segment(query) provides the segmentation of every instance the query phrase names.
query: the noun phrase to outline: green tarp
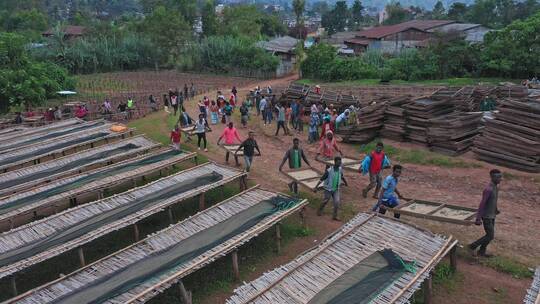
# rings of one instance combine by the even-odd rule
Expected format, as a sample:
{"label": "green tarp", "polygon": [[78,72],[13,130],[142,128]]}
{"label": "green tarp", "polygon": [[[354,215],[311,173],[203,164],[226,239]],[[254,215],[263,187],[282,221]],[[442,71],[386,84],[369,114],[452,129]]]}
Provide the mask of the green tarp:
{"label": "green tarp", "polygon": [[119,271],[99,279],[63,297],[57,299],[50,303],[90,303],[94,304],[101,303],[120,295],[153,278],[168,272],[172,269],[188,262],[194,258],[258,224],[265,218],[279,210],[286,209],[295,205],[299,202],[285,197],[277,196],[264,201],[244,210],[232,217],[192,236],[165,250],[156,253],[126,267]]}
{"label": "green tarp", "polygon": [[169,198],[199,187],[220,181],[223,177],[220,173],[213,172],[198,177],[190,179],[156,191],[132,200],[128,204],[124,204],[114,209],[92,217],[84,219],[62,230],[57,231],[53,234],[41,240],[26,244],[13,250],[0,254],[0,267],[25,259],[59,245],[76,239],[92,231],[149,207]]}
{"label": "green tarp", "polygon": [[31,152],[9,157],[4,157],[6,158],[0,156],[0,166],[3,166],[12,163],[18,162],[25,159],[32,158],[57,150],[88,141],[89,141],[110,135],[110,133],[106,132],[101,132],[93,134],[87,136],[73,139],[69,141],[64,142],[44,148],[38,149]]}
{"label": "green tarp", "polygon": [[[5,181],[0,183],[0,189],[6,189],[11,187],[57,174],[59,173],[68,171],[81,166],[119,154],[127,152],[127,151],[139,148],[137,145],[130,143],[123,146],[110,150],[101,152],[96,154],[67,163],[65,165],[58,167],[54,167],[28,175],[25,175]],[[2,208],[0,205],[0,209]]]}
{"label": "green tarp", "polygon": [[97,127],[98,126],[104,125],[104,122],[101,122],[89,125],[84,125],[76,127],[71,129],[65,130],[52,131],[44,135],[37,137],[33,137],[26,140],[7,145],[0,147],[0,151],[2,151],[35,143],[40,143],[46,140],[55,138],[63,136],[68,134],[77,132]]}
{"label": "green tarp", "polygon": [[[0,215],[13,211],[25,205],[29,205],[49,197],[65,192],[76,189],[85,184],[93,182],[97,180],[116,175],[140,168],[144,166],[156,163],[183,153],[174,150],[161,153],[138,161],[127,163],[87,175],[84,175],[78,178],[73,179],[69,183],[65,183],[41,192],[15,200],[0,205]],[[52,174],[49,172],[39,172],[40,177],[48,176],[44,174]],[[116,151],[116,153],[126,151],[128,150],[117,150],[122,148],[122,147],[108,152]],[[61,169],[58,168],[53,171],[60,172]],[[129,144],[124,147],[131,146],[136,146],[132,144]],[[98,159],[99,154],[92,157]],[[66,170],[66,168],[62,168],[62,170]],[[101,157],[105,157],[102,154]]]}
{"label": "green tarp", "polygon": [[369,303],[396,280],[402,276],[405,271],[409,270],[414,271],[412,267],[404,262],[399,256],[389,249],[375,252],[347,271],[334,281],[319,292],[316,295],[308,304],[365,304]]}

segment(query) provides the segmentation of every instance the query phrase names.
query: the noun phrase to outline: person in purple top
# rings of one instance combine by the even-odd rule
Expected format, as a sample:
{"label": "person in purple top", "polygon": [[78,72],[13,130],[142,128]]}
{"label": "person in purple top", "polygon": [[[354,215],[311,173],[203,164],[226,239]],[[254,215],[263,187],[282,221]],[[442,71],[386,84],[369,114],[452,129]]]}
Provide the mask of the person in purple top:
{"label": "person in purple top", "polygon": [[474,253],[479,247],[478,256],[491,257],[486,251],[488,244],[494,239],[495,227],[495,218],[500,213],[497,207],[498,195],[498,185],[500,184],[502,177],[501,171],[494,169],[490,171],[490,182],[483,191],[482,198],[477,213],[475,224],[480,226],[482,223],[486,234],[483,237],[472,243],[467,247]]}

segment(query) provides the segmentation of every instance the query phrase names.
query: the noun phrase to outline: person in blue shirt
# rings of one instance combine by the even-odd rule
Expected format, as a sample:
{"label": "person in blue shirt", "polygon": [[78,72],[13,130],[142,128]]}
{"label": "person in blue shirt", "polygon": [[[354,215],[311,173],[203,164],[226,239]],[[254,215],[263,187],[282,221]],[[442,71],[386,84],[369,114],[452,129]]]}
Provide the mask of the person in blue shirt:
{"label": "person in blue shirt", "polygon": [[312,112],[310,117],[310,121],[308,131],[308,143],[315,143],[317,142],[319,138],[318,129],[320,122],[319,116],[317,112]]}
{"label": "person in blue shirt", "polygon": [[292,123],[292,127],[296,130],[298,126],[297,127],[299,115],[299,105],[297,101],[295,100],[294,99],[291,103],[292,116],[291,119]]}
{"label": "person in blue shirt", "polygon": [[[394,165],[392,175],[387,176],[384,180],[377,204],[373,207],[373,211],[377,211],[382,214],[386,214],[386,208],[396,208],[399,204],[399,199],[404,199],[400,193],[397,188],[398,181],[400,176],[402,172],[402,165]],[[401,214],[397,213],[393,213],[395,218],[399,218]]]}

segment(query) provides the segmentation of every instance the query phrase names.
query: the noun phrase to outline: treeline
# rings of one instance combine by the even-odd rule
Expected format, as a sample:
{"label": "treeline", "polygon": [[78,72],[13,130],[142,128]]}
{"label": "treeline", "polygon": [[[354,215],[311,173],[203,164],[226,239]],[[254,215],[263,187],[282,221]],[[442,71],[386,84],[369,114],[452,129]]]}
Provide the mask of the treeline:
{"label": "treeline", "polygon": [[[138,3],[137,9],[141,14],[122,15],[111,20],[96,17],[107,9],[116,12],[110,5],[121,5],[116,1],[112,1],[106,6],[100,7],[92,1],[70,1],[71,5],[81,8],[80,12],[74,13],[68,18],[68,22],[54,23],[54,19],[46,12],[51,10],[51,6],[43,7],[42,1],[36,4],[41,10],[24,3],[24,10],[18,10],[16,3],[8,1],[7,5],[16,12],[10,16],[5,10],[0,23],[5,31],[18,33],[36,42],[43,43],[43,47],[33,47],[31,53],[36,59],[51,61],[67,69],[73,73],[90,73],[160,67],[165,68],[179,67],[183,69],[213,71],[219,72],[228,71],[231,64],[238,68],[267,70],[276,66],[273,56],[256,48],[254,43],[261,39],[287,34],[287,28],[276,14],[265,13],[253,5],[239,5],[226,8],[220,16],[216,16],[214,0],[208,0],[204,2],[193,0],[143,0]],[[216,63],[207,60],[200,54],[196,54],[195,50],[202,50],[226,44],[224,51],[217,50],[213,52],[228,52],[223,61]],[[85,26],[87,30],[83,37],[75,39],[66,39],[65,33],[67,23]],[[46,39],[40,37],[42,32],[50,27],[50,23],[54,24],[53,36]],[[196,33],[195,29],[201,25],[202,21],[202,31]],[[262,63],[260,67],[252,62]]]}
{"label": "treeline", "polygon": [[0,113],[5,113],[12,107],[20,107],[26,105],[38,105],[55,96],[57,91],[73,89],[75,84],[72,78],[68,77],[68,71],[53,63],[37,61],[30,56],[26,46],[28,42],[23,36],[11,33],[0,33]]}
{"label": "treeline", "polygon": [[[237,5],[228,7],[218,16],[215,10],[216,4],[214,0],[113,0],[109,1],[95,0],[30,0],[26,1],[2,0],[0,4],[0,58],[1,62],[0,81],[0,112],[5,112],[10,106],[28,104],[37,106],[60,90],[74,89],[74,81],[67,74],[81,74],[152,68],[177,68],[182,70],[227,73],[237,71],[251,75],[264,74],[269,76],[279,63],[276,57],[256,46],[256,42],[266,38],[287,34],[288,29],[277,14],[266,12],[253,5]],[[82,37],[71,37],[65,32],[68,25],[82,26],[86,29]],[[52,35],[46,38],[41,34],[48,29],[52,29]]]}
{"label": "treeline", "polygon": [[440,79],[452,77],[485,77],[525,78],[540,74],[540,40],[537,35],[540,31],[540,13],[537,14],[523,21],[519,20],[500,30],[488,33],[483,44],[470,44],[458,37],[453,38],[441,37],[424,49],[407,49],[395,56],[387,56],[375,51],[369,51],[360,56],[351,58],[338,56],[335,49],[331,45],[321,44],[307,50],[307,59],[302,62],[301,67],[303,77],[331,81],[368,79],[397,80],[413,80]]}
{"label": "treeline", "polygon": [[383,23],[389,25],[399,23],[414,19],[446,19],[464,22],[481,24],[491,28],[498,29],[508,25],[517,20],[523,20],[533,15],[540,10],[540,2],[537,0],[477,0],[469,5],[462,2],[455,2],[446,8],[442,1],[437,1],[433,8],[429,11],[418,6],[412,6],[406,7],[401,5],[400,2],[392,2],[385,7],[388,17]]}

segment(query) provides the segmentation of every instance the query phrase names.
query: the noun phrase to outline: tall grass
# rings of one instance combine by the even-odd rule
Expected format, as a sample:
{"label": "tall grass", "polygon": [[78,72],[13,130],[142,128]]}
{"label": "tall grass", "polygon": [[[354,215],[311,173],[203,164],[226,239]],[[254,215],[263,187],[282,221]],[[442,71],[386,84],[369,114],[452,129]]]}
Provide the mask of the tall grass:
{"label": "tall grass", "polygon": [[73,42],[67,43],[61,39],[50,38],[48,47],[34,50],[34,56],[40,59],[53,61],[63,66],[72,72],[82,74],[123,70],[132,70],[140,68],[155,66],[158,61],[158,52],[153,44],[149,39],[133,33],[124,35],[100,36],[77,39]]}
{"label": "tall grass", "polygon": [[250,39],[227,36],[213,36],[204,39],[198,43],[188,45],[184,50],[177,64],[177,68],[181,70],[194,71],[210,71],[222,73],[227,73],[239,69],[251,70],[265,72],[275,71],[279,63],[279,59],[276,57],[255,45],[254,41]]}

